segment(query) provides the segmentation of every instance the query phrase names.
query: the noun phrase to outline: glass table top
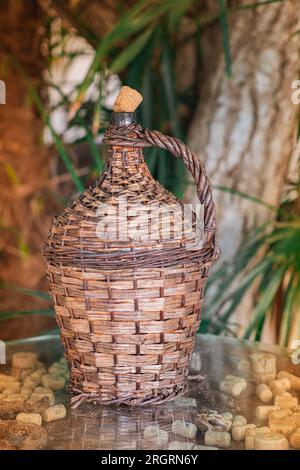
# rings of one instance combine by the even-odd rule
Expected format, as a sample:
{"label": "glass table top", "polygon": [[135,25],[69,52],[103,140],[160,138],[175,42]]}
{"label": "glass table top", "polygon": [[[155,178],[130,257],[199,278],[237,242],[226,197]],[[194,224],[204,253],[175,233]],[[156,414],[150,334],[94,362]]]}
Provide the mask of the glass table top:
{"label": "glass table top", "polygon": [[[242,375],[249,380],[246,391],[239,397],[233,400],[219,390],[220,381],[228,374],[241,375],[237,364],[252,353],[259,351],[268,351],[276,354],[278,370],[283,368],[297,374],[286,349],[278,347],[248,342],[230,338],[208,335],[197,336],[193,363],[198,370],[192,370],[188,384],[188,389],[183,398],[194,398],[197,403],[178,399],[164,404],[132,408],[124,406],[102,406],[91,404],[83,404],[76,409],[70,409],[70,395],[66,392],[57,392],[57,401],[65,404],[68,411],[66,419],[44,424],[48,432],[48,449],[80,449],[84,450],[93,449],[113,450],[158,449],[169,449],[170,442],[184,449],[197,445],[203,445],[203,436],[198,432],[196,438],[192,439],[183,438],[173,433],[171,429],[173,422],[178,419],[194,423],[199,411],[216,410],[221,413],[227,411],[246,416],[249,423],[255,422],[255,409],[258,404],[263,404],[256,397],[254,384],[250,383],[250,378],[245,371]],[[43,362],[51,364],[64,353],[58,336],[47,336],[37,338],[12,342],[8,343],[7,358],[8,363],[13,352],[20,351],[36,351]],[[143,433],[146,426],[158,425],[169,434],[168,442],[155,448],[146,443]],[[240,449],[244,447],[242,443],[232,441],[231,449]],[[0,371],[4,370],[4,366],[0,366]]]}

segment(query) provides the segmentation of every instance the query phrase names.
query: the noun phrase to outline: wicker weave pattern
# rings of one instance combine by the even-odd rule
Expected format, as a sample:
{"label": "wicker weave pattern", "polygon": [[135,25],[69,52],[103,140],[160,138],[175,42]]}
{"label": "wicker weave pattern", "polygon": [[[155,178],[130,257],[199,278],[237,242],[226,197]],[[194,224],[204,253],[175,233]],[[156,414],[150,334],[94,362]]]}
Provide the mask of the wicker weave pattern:
{"label": "wicker weave pattern", "polygon": [[201,301],[206,277],[206,270],[199,271],[199,266],[195,264],[152,271],[148,269],[117,271],[112,274],[101,274],[75,268],[49,267],[50,286],[55,302],[56,315],[71,369],[71,386],[81,391],[95,394],[104,402],[110,403],[116,401],[131,403],[155,399],[162,400],[161,390],[166,395],[183,385],[187,376],[190,357],[194,347],[195,334],[199,326]]}
{"label": "wicker weave pattern", "polygon": [[[141,148],[126,142],[127,131],[124,142],[112,137],[106,168],[101,180],[73,201],[67,209],[57,217],[44,247],[44,253],[48,261],[48,276],[55,307],[56,315],[71,372],[70,388],[76,395],[73,400],[74,407],[86,400],[103,404],[122,403],[131,405],[162,402],[172,398],[184,391],[190,360],[199,323],[203,293],[210,263],[218,254],[214,241],[215,224],[214,211],[210,186],[202,167],[193,162],[193,153],[182,159],[190,158],[190,169],[196,173],[204,194],[206,235],[206,242],[201,249],[193,251],[185,247],[195,239],[193,222],[182,239],[165,239],[163,225],[159,227],[157,238],[143,242],[134,238],[124,242],[112,234],[109,238],[99,239],[95,231],[100,218],[96,213],[100,202],[117,207],[119,196],[126,196],[129,208],[138,202],[145,207],[145,222],[150,207],[158,204],[178,205],[182,204],[153,179],[144,161]],[[160,133],[146,137],[140,134],[132,139],[149,146],[150,139],[158,146],[168,148],[169,142],[177,148],[171,152],[183,155],[185,150],[180,150],[173,138],[163,142]],[[106,227],[106,235],[112,230],[109,223]]]}

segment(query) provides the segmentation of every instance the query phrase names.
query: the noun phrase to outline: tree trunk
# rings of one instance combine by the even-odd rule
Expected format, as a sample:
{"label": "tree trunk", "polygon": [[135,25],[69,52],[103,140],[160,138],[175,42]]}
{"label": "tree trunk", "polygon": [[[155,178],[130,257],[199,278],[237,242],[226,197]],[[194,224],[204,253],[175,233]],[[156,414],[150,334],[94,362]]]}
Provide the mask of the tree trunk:
{"label": "tree trunk", "polygon": [[121,12],[117,10],[119,6],[126,11],[131,5],[132,1],[127,1],[126,5],[120,6],[115,0],[93,0],[79,0],[75,1],[69,0],[51,0],[51,3],[55,8],[59,15],[68,21],[70,25],[76,28],[80,35],[90,42],[93,47],[97,46],[100,38],[104,37],[114,26],[118,20]]}
{"label": "tree trunk", "polygon": [[[209,176],[215,185],[219,185],[254,196],[272,205],[278,205],[286,178],[289,162],[295,143],[295,138],[298,124],[296,120],[298,109],[291,101],[292,81],[297,79],[298,39],[290,37],[297,28],[296,22],[300,12],[300,5],[293,1],[271,4],[252,10],[242,10],[231,15],[230,22],[231,45],[233,64],[233,75],[231,79],[225,77],[223,60],[213,60],[201,82],[199,103],[189,130],[189,144],[205,163]],[[218,237],[222,253],[222,261],[233,256],[247,231],[273,217],[274,213],[263,206],[235,195],[215,189],[214,194],[217,209],[218,225]],[[252,303],[248,301],[247,313],[244,306],[242,316],[238,315],[238,319],[245,323],[249,317]],[[210,45],[209,53],[214,57],[218,57],[218,50],[213,52]],[[249,0],[241,0],[240,4],[247,4]],[[194,197],[195,193],[190,189],[189,196]]]}
{"label": "tree trunk", "polygon": [[[23,67],[29,75],[28,78],[39,88],[46,60],[41,53],[41,41],[43,33],[41,12],[37,1],[27,2],[17,2],[0,0],[1,25],[0,34],[0,58],[1,70],[6,72],[1,77],[6,83],[6,104],[0,106],[0,133],[1,137],[0,148],[0,201],[1,223],[1,279],[6,282],[21,286],[38,288],[43,282],[45,268],[40,253],[43,239],[45,235],[44,192],[48,179],[48,160],[46,152],[42,145],[43,124],[34,107],[22,74],[15,66]],[[20,308],[20,299],[10,292],[1,303],[1,310]],[[38,304],[27,298],[22,307],[26,310]],[[28,337],[33,325],[28,321]],[[15,62],[10,61],[13,56]]]}

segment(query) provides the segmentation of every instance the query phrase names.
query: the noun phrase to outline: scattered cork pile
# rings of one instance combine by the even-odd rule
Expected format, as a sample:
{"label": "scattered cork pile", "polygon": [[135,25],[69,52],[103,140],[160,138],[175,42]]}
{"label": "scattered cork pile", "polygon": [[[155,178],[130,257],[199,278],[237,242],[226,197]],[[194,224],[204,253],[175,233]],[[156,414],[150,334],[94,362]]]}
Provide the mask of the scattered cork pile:
{"label": "scattered cork pile", "polygon": [[[243,359],[238,365],[239,371],[249,373],[252,380],[256,385],[256,395],[264,405],[257,406],[256,411],[257,424],[247,422],[246,417],[238,417],[241,422],[237,423],[237,417],[234,418],[231,424],[231,438],[228,430],[227,435],[209,435],[205,442],[209,444],[220,442],[218,447],[230,447],[230,438],[237,442],[244,441],[246,450],[286,450],[290,448],[300,449],[300,408],[297,395],[300,390],[300,378],[286,371],[277,371],[276,356],[266,352],[261,352],[250,355],[249,360]],[[227,375],[220,384],[220,390],[228,393],[235,397],[239,396],[248,386],[246,379],[238,376]]]}
{"label": "scattered cork pile", "polygon": [[[247,418],[241,414],[235,414],[231,411],[226,411],[222,413],[212,410],[205,411],[197,409],[197,401],[192,398],[181,398],[176,400],[179,406],[194,409],[193,417],[189,423],[183,419],[174,421],[170,433],[156,425],[147,426],[144,430],[144,443],[152,448],[166,447],[170,450],[214,450],[231,448],[234,442],[243,444],[246,450],[288,450],[289,448],[300,449],[300,407],[297,395],[300,391],[300,378],[285,371],[277,372],[276,355],[264,352],[251,354],[248,359],[243,359],[237,366],[237,370],[250,374],[252,384],[243,377],[236,375],[226,375],[219,385],[220,391],[236,399],[249,387],[254,385],[257,396],[262,403],[255,408],[256,422],[248,422]],[[202,436],[204,445],[197,445],[194,438]]]}
{"label": "scattered cork pile", "polygon": [[16,450],[41,449],[45,447],[47,442],[47,431],[41,424],[65,418],[67,410],[63,404],[56,403],[56,397],[55,392],[64,388],[68,377],[68,369],[64,357],[52,364],[47,370],[44,364],[38,360],[37,354],[30,352],[18,352],[12,355],[12,366],[9,374],[0,374],[0,450]]}
{"label": "scattered cork pile", "polygon": [[[235,399],[241,396],[249,387],[254,385],[256,396],[262,402],[255,409],[255,423],[249,422],[243,414],[237,414],[230,410],[220,413],[214,410],[199,409],[196,398],[182,397],[175,400],[174,405],[182,410],[189,410],[190,420],[178,419],[173,421],[170,431],[162,429],[158,423],[144,427],[142,444],[144,448],[158,449],[162,447],[171,450],[209,450],[228,449],[232,447],[233,442],[243,443],[245,450],[277,450],[300,449],[300,406],[297,401],[300,390],[300,377],[283,370],[277,371],[276,356],[265,351],[251,355],[237,364],[237,370],[241,373],[246,372],[251,378],[251,383],[239,375],[226,375],[219,385],[220,391]],[[22,352],[13,354],[10,374],[0,374],[0,450],[39,449],[45,448],[48,436],[44,424],[67,417],[65,405],[57,402],[56,392],[64,388],[68,377],[68,370],[64,357],[54,363],[47,369],[43,363],[39,361],[35,353]],[[198,437],[203,437],[203,446],[195,442]],[[197,363],[199,370],[202,365]]]}
{"label": "scattered cork pile", "polygon": [[143,101],[143,98],[141,94],[137,91],[127,86],[123,86],[120,90],[120,91],[116,99],[113,109],[114,112],[134,112],[142,101]]}

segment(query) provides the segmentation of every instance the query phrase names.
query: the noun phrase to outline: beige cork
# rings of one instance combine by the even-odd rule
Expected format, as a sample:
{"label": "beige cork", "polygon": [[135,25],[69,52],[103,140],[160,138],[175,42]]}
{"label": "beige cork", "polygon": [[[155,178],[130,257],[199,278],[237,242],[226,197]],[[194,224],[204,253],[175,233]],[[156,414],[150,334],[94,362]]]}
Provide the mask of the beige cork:
{"label": "beige cork", "polygon": [[116,99],[113,109],[114,112],[134,112],[139,105],[143,100],[143,98],[139,92],[127,86],[123,86],[120,90],[120,91]]}

